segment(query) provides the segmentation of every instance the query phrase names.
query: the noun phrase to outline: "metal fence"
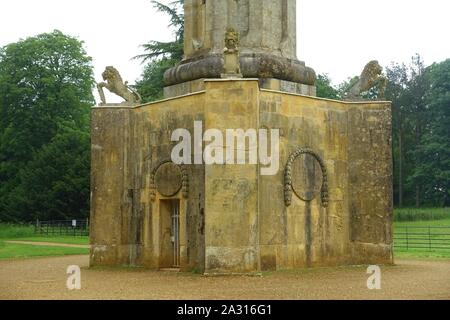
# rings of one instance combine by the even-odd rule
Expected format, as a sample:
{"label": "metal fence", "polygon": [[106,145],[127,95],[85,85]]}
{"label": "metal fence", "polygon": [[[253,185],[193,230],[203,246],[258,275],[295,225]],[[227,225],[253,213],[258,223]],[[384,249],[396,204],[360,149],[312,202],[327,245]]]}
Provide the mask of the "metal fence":
{"label": "metal fence", "polygon": [[440,250],[446,249],[450,250],[450,227],[437,227],[427,226],[421,227],[404,226],[396,228],[394,235],[394,247],[408,250],[411,249],[421,249],[430,251],[439,249]]}
{"label": "metal fence", "polygon": [[59,235],[82,236],[89,236],[89,223],[88,218],[84,220],[63,220],[41,221],[37,220],[35,226],[35,234],[46,235]]}

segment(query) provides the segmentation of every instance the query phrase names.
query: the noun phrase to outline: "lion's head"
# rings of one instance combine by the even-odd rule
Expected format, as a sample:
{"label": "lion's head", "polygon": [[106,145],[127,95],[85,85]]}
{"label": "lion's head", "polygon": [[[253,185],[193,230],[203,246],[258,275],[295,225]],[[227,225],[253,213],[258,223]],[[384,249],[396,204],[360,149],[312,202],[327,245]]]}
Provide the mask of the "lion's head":
{"label": "lion's head", "polygon": [[346,98],[355,98],[361,96],[362,93],[367,92],[371,89],[376,87],[378,90],[378,98],[384,97],[387,80],[383,75],[383,69],[380,65],[377,60],[373,60],[366,64],[360,77],[355,77],[355,81],[346,91]]}
{"label": "lion's head", "polygon": [[103,80],[106,81],[122,81],[121,77],[117,69],[112,66],[107,66],[102,74]]}
{"label": "lion's head", "polygon": [[383,69],[378,62],[379,61],[373,60],[368,63],[365,67],[362,73],[360,78],[361,84],[361,89],[362,91],[366,91],[368,90],[375,85],[382,76]]}
{"label": "lion's head", "polygon": [[374,60],[372,61],[370,61],[365,67],[362,73],[361,77],[368,78],[373,79],[371,78],[376,78],[380,75],[382,74],[383,69],[380,65],[378,61]]}

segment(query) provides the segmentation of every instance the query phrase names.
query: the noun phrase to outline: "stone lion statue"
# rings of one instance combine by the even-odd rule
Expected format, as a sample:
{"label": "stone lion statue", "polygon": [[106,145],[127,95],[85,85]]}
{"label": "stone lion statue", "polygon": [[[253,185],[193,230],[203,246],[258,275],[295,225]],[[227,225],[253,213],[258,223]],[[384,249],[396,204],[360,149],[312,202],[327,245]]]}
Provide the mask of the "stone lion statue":
{"label": "stone lion statue", "polygon": [[361,94],[368,91],[373,88],[378,88],[378,99],[384,99],[387,82],[387,79],[382,75],[383,69],[376,60],[372,60],[364,68],[363,72],[359,77],[355,77],[352,81],[348,90],[346,90],[345,97],[349,99],[355,99],[361,96]]}
{"label": "stone lion statue", "polygon": [[117,69],[112,66],[107,66],[105,70],[102,74],[103,80],[107,82],[98,83],[97,86],[102,103],[102,104],[106,104],[105,94],[104,93],[103,88],[107,89],[111,92],[123,98],[126,101],[123,103],[129,103],[133,104],[142,102],[141,96],[134,90],[128,86],[128,83],[123,81]]}

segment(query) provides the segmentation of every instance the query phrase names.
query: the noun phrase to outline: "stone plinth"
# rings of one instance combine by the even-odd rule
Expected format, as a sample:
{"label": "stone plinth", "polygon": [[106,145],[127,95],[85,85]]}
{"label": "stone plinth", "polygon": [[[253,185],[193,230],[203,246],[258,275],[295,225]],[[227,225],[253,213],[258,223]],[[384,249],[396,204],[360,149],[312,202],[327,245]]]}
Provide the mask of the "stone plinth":
{"label": "stone plinth", "polygon": [[[293,82],[285,81],[277,79],[269,78],[265,78],[263,79],[252,79],[258,81],[260,88],[264,89],[284,92],[310,96],[316,96],[316,87]],[[164,99],[173,98],[193,93],[199,92],[205,90],[205,79],[200,79],[169,86],[164,88]],[[236,80],[239,78],[234,78]],[[233,79],[233,77],[229,78]]]}
{"label": "stone plinth", "polygon": [[[183,270],[196,270],[208,273],[243,273],[317,266],[330,266],[356,264],[388,264],[393,262],[392,241],[392,191],[391,112],[389,102],[367,102],[355,103],[327,100],[260,88],[259,80],[205,80],[197,93],[182,96],[136,107],[97,107],[92,110],[92,148],[91,265],[133,265],[156,269],[178,266]],[[194,136],[194,121],[201,121],[204,129],[280,129],[280,169],[274,176],[260,176],[260,165],[184,165],[178,168],[169,162],[174,144],[170,140],[173,130],[185,128]],[[178,237],[173,238],[169,220],[178,212]],[[178,242],[179,261],[173,261],[173,240]]]}

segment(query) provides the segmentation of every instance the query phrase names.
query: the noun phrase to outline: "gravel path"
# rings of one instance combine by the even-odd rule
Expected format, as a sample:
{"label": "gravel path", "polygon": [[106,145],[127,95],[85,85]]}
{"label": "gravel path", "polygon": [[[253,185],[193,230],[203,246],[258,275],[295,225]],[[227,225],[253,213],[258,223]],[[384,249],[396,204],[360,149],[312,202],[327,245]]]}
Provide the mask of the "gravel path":
{"label": "gravel path", "polygon": [[82,248],[90,249],[90,245],[86,245],[68,244],[61,243],[43,242],[23,241],[4,241],[5,243],[18,244],[22,244],[40,246],[44,246],[63,247]]}
{"label": "gravel path", "polygon": [[[450,261],[433,261],[399,260],[396,266],[382,267],[382,290],[371,291],[365,286],[368,278],[365,267],[326,268],[266,274],[262,277],[227,276],[223,277],[207,277],[191,274],[156,272],[141,269],[105,268],[88,269],[88,256],[67,256],[62,257],[7,261],[0,261],[0,299],[223,299],[227,300],[240,299],[261,299],[265,300],[280,299],[450,299]],[[81,281],[82,289],[78,291],[69,291],[66,287],[66,270],[69,265],[79,265],[81,269]]]}

